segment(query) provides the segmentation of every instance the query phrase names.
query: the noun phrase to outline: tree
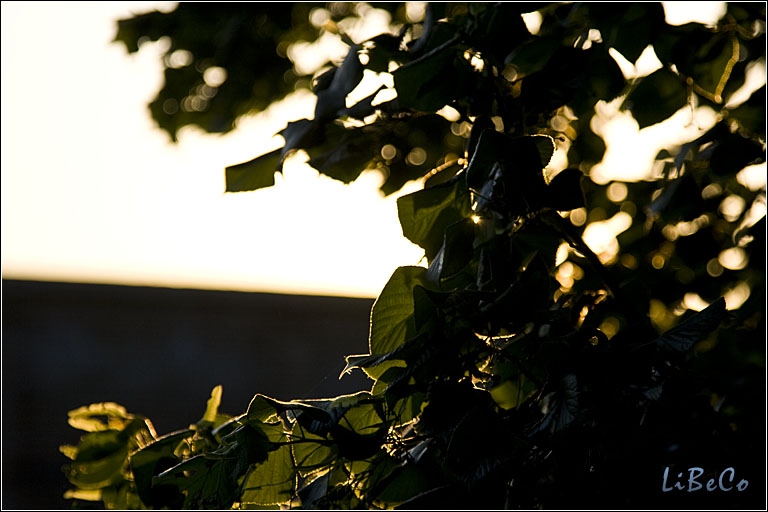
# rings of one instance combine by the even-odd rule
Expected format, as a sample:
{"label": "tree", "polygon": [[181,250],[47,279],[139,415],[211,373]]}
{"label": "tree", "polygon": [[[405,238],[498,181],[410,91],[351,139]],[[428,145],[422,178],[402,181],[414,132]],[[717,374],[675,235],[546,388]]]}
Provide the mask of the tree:
{"label": "tree", "polygon": [[[226,169],[227,192],[240,192],[270,186],[288,155],[303,150],[317,171],[347,183],[372,167],[385,173],[384,193],[396,192],[408,180],[424,178],[424,189],[397,199],[403,235],[424,249],[428,267],[398,267],[372,307],[368,354],[348,356],[345,371],[363,371],[372,379],[371,390],[325,400],[278,401],[257,393],[244,414],[229,416],[218,411],[222,388],[214,389],[200,423],[159,437],[148,420],[107,402],[70,412],[70,425],[87,431],[79,445],[61,448],[72,461],[66,468],[74,499],[102,501],[107,507],[246,508],[286,505],[308,508],[697,507],[759,507],[764,495],[764,465],[754,454],[764,453],[765,189],[750,189],[741,169],[765,160],[765,86],[737,106],[723,106],[744,82],[746,68],[765,58],[765,7],[763,3],[731,4],[716,27],[667,25],[660,4],[428,4],[423,20],[410,18],[403,4],[375,4],[390,13],[399,30],[358,42],[343,34],[344,20],[370,9],[364,4],[181,4],[172,13],[151,13],[120,21],[117,39],[136,52],[142,41],[169,37],[164,86],[150,108],[157,123],[174,138],[182,126],[194,124],[212,132],[230,131],[239,115],[263,108],[296,87],[311,85],[317,99],[314,117],[290,122],[282,132],[285,147]],[[659,175],[645,182],[600,184],[589,179],[591,166],[601,160],[606,146],[589,128],[598,102],[618,101],[645,128],[683,109],[705,104],[717,112],[717,123],[692,141],[658,154]],[[298,76],[285,56],[287,44],[336,31],[349,46],[347,57],[310,77]],[[703,469],[702,483],[729,467],[749,483],[744,491],[663,492],[662,475],[688,486],[689,467]],[[396,97],[382,102],[377,91],[350,106],[346,99],[366,73],[390,73]],[[626,80],[612,52],[634,62],[649,44],[664,65],[647,76]],[[624,225],[613,246],[596,253],[583,241],[584,230],[606,220]],[[558,144],[567,149],[569,167],[552,176],[546,171]],[[536,11],[542,19],[538,30],[530,31],[521,14]]]}

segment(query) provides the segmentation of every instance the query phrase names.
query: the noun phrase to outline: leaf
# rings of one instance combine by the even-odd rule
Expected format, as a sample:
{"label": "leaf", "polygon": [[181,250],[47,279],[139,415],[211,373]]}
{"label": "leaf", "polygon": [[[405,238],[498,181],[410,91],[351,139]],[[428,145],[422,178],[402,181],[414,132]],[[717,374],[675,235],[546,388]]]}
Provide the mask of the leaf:
{"label": "leaf", "polygon": [[426,276],[426,268],[413,266],[404,266],[395,270],[372,307],[369,338],[369,349],[371,354],[385,354],[393,351],[417,333],[414,320],[414,303],[413,290],[416,285],[427,287]]}
{"label": "leaf", "polygon": [[484,58],[491,57],[492,62],[501,62],[508,53],[531,35],[521,16],[518,7],[512,3],[500,3],[489,7],[479,14],[475,30],[469,32],[476,48],[483,54]]}
{"label": "leaf", "polygon": [[174,456],[174,452],[179,444],[194,433],[192,430],[182,430],[164,436],[130,456],[130,467],[138,494],[141,500],[145,505],[157,508],[167,507],[172,508],[179,508],[183,502],[183,497],[175,486],[152,486],[152,478],[164,470],[175,465],[179,462]]}
{"label": "leaf", "polygon": [[393,72],[394,83],[398,98],[401,107],[428,112],[434,112],[447,104],[453,99],[461,96],[473,72],[471,66],[466,60],[457,58],[457,50],[450,43],[456,42],[458,38],[453,38],[439,47],[434,49],[417,59],[401,66]]}
{"label": "leaf", "polygon": [[621,109],[630,111],[641,129],[660,122],[668,118],[686,105],[688,96],[682,80],[671,71],[662,68],[644,78],[640,78],[637,84],[629,94],[622,104]]}
{"label": "leaf", "polygon": [[275,420],[278,414],[286,410],[291,408],[292,403],[279,401],[261,394],[256,394],[250,402],[246,415],[248,421],[256,421],[264,423]]}
{"label": "leaf", "polygon": [[520,373],[516,379],[507,380],[489,390],[490,395],[493,399],[501,408],[506,410],[518,408],[531,396],[537,391],[537,387],[528,379],[526,379],[524,374]]}
{"label": "leaf", "polygon": [[578,411],[578,389],[576,376],[572,373],[564,376],[561,382],[562,387],[561,392],[560,405],[558,409],[558,416],[557,421],[554,426],[554,431],[560,431],[573,422]]}
{"label": "leaf", "polygon": [[243,505],[253,504],[258,505],[277,505],[289,502],[294,493],[296,473],[290,444],[286,444],[288,439],[284,436],[278,441],[286,443],[275,450],[269,453],[266,461],[253,467],[247,475],[243,488],[243,492],[240,501]]}
{"label": "leaf", "polygon": [[476,119],[472,126],[469,137],[466,143],[466,157],[468,161],[472,160],[475,154],[481,134],[486,130],[490,130],[495,131],[495,126],[489,117],[485,116],[481,116]]}
{"label": "leaf", "polygon": [[244,163],[226,167],[225,171],[226,185],[226,192],[237,192],[250,191],[272,186],[275,182],[274,175],[277,170],[280,163],[282,148],[280,148]]}
{"label": "leaf", "polygon": [[469,216],[470,212],[469,193],[462,179],[453,179],[448,182],[403,196],[397,199],[398,215],[403,231],[403,235],[414,243],[425,249],[426,257],[431,261],[436,255],[444,241],[444,232],[447,227]]}
{"label": "leaf", "polygon": [[[413,355],[418,349],[415,343],[404,343],[392,351],[382,354],[375,354],[353,355],[346,356],[346,360],[347,364],[342,372],[342,376],[355,368],[367,369],[378,365],[385,362],[394,360],[402,362],[402,359]],[[420,287],[414,287],[414,295]]]}
{"label": "leaf", "polygon": [[64,469],[68,479],[73,485],[83,489],[98,489],[122,481],[121,471],[126,461],[128,453],[127,439],[118,431],[109,430],[94,432],[84,435],[79,445],[74,460]]}
{"label": "leaf", "polygon": [[710,159],[710,165],[714,173],[722,176],[735,174],[746,166],[753,163],[765,161],[765,151],[762,145],[752,140],[746,138],[736,133],[728,133],[724,136],[719,138]]}
{"label": "leaf", "polygon": [[589,5],[590,13],[596,27],[600,31],[603,42],[608,46],[614,48],[633,64],[639,57],[646,47],[653,42],[659,30],[666,25],[663,7],[657,3],[598,3]]}
{"label": "leaf", "polygon": [[657,345],[666,350],[676,352],[686,352],[696,343],[705,338],[720,322],[724,317],[726,313],[726,306],[725,299],[721,297],[706,308],[690,317],[675,327],[667,331],[654,341]]}
{"label": "leaf", "polygon": [[560,39],[554,37],[537,37],[529,41],[523,43],[510,53],[505,60],[505,64],[513,66],[519,78],[530,75],[543,69],[548,65],[549,61],[561,45]]}
{"label": "leaf", "polygon": [[106,402],[102,403],[96,403],[73,410],[68,413],[69,417],[68,424],[74,428],[90,432],[94,432],[103,431],[111,429],[121,429],[130,417],[124,407],[118,404],[111,402]]}
{"label": "leaf", "polygon": [[[252,464],[264,461],[271,447],[270,440],[258,422],[252,422],[241,426],[223,438],[219,447],[213,451],[192,457],[168,469],[152,479],[152,487],[157,490],[175,488],[184,493],[183,508],[229,508],[238,496],[240,486],[239,482]],[[166,452],[172,446],[161,446],[159,452]],[[147,462],[151,464],[156,454],[149,454]],[[168,443],[173,444],[174,439]]]}
{"label": "leaf", "polygon": [[369,161],[375,156],[372,147],[371,141],[362,136],[359,141],[353,141],[335,145],[333,149],[312,158],[306,163],[319,171],[323,174],[347,184],[357,179],[361,173],[366,167]]}
{"label": "leaf", "polygon": [[730,76],[730,68],[738,61],[739,49],[738,39],[732,32],[726,32],[714,33],[709,29],[697,24],[689,28],[685,33],[684,37],[678,37],[671,49],[670,59],[682,75],[691,78],[698,88],[696,90],[719,104],[722,100],[720,96]]}
{"label": "leaf", "polygon": [[101,489],[68,489],[64,494],[64,499],[74,499],[86,501],[100,501],[102,498],[102,493]]}
{"label": "leaf", "polygon": [[219,482],[222,477],[220,464],[213,460],[206,458],[202,455],[198,455],[180,463],[152,478],[152,486],[165,486],[178,488],[184,495],[183,508],[200,508],[203,501],[212,497],[216,492]]}
{"label": "leaf", "polygon": [[648,214],[652,216],[661,215],[666,222],[674,222],[685,219],[691,219],[696,217],[701,210],[702,204],[701,191],[693,177],[689,174],[685,174],[680,177],[668,182],[659,196],[646,207]]}
{"label": "leaf", "polygon": [[481,131],[478,136],[475,148],[466,170],[466,180],[469,188],[479,190],[487,180],[494,165],[498,162],[503,160],[505,152],[504,149],[509,140],[506,136],[495,131],[495,129],[488,128]]}
{"label": "leaf", "polygon": [[355,45],[350,47],[347,55],[342,63],[333,75],[330,83],[328,87],[317,92],[317,101],[314,116],[315,121],[325,120],[337,117],[339,111],[345,108],[345,101],[347,94],[353,90],[363,77],[363,67],[359,59],[358,54],[359,46]]}
{"label": "leaf", "polygon": [[754,92],[748,100],[729,112],[729,119],[736,119],[742,127],[759,136],[764,140],[765,136],[766,86],[764,85]]}
{"label": "leaf", "polygon": [[377,495],[377,501],[381,502],[389,507],[393,506],[418,496],[435,489],[439,485],[436,479],[436,475],[424,470],[420,465],[407,465],[395,472],[394,477],[389,478],[386,487]]}
{"label": "leaf", "polygon": [[542,168],[547,167],[550,163],[556,149],[555,141],[550,135],[533,135],[526,138],[531,140],[538,150],[539,156],[539,163]]}
{"label": "leaf", "polygon": [[545,205],[556,210],[561,211],[571,210],[585,206],[584,194],[581,185],[583,174],[579,169],[571,168],[562,171],[555,176],[548,186]]}
{"label": "leaf", "polygon": [[300,120],[289,122],[284,129],[277,133],[284,138],[285,143],[280,153],[280,162],[293,150],[296,149],[308,148],[321,143],[324,139],[323,121],[316,119],[312,120],[306,119],[300,119]]}
{"label": "leaf", "polygon": [[546,395],[541,401],[543,407],[545,407],[546,413],[544,417],[529,434],[532,435],[549,429],[551,433],[563,430],[571,423],[573,422],[578,412],[578,390],[577,381],[575,375],[571,373],[563,377],[560,381],[559,389]]}
{"label": "leaf", "polygon": [[374,107],[372,103],[380,91],[386,88],[382,85],[372,93],[352,106],[339,111],[339,116],[346,116],[361,120],[375,112],[378,106]]}
{"label": "leaf", "polygon": [[218,412],[218,408],[220,404],[221,400],[222,394],[223,389],[221,385],[216,385],[211,392],[211,396],[207,403],[207,407],[202,420],[203,421],[211,422],[211,423],[215,422]]}
{"label": "leaf", "polygon": [[472,259],[474,252],[473,246],[474,236],[474,224],[471,220],[466,218],[449,226],[445,229],[443,243],[438,253],[431,262],[427,274],[427,279],[439,286],[443,279],[448,279],[454,276],[464,268]]}
{"label": "leaf", "polygon": [[314,474],[332,462],[337,455],[337,450],[331,446],[325,437],[316,435],[306,431],[299,423],[294,425],[292,436],[293,441],[292,446],[294,461],[297,470],[302,476],[306,476]]}

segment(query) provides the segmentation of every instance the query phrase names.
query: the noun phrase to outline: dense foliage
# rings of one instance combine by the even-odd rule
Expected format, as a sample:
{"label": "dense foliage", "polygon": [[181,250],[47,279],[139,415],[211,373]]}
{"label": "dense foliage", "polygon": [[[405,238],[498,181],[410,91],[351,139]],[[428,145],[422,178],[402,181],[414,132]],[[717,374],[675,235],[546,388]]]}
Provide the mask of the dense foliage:
{"label": "dense foliage", "polygon": [[[740,173],[745,166],[765,160],[765,87],[738,105],[724,107],[752,64],[765,58],[765,3],[732,4],[716,26],[667,24],[660,4],[428,4],[423,19],[411,17],[403,4],[375,4],[391,14],[395,29],[362,42],[341,34],[349,49],[346,59],[317,72],[311,82],[317,101],[313,118],[290,122],[282,132],[285,147],[225,170],[228,192],[247,191],[272,185],[284,159],[300,149],[319,172],[348,183],[370,168],[385,174],[384,193],[396,192],[407,181],[424,177],[424,189],[397,199],[402,234],[425,250],[427,265],[397,268],[372,308],[368,353],[349,357],[343,372],[363,371],[372,379],[370,390],[326,400],[279,401],[257,393],[244,414],[232,417],[218,412],[222,388],[215,388],[201,422],[160,437],[148,421],[108,402],[70,412],[70,424],[87,432],[78,446],[61,448],[72,460],[65,471],[74,488],[67,496],[119,508],[257,508],[280,505],[307,508],[759,507],[764,497],[765,189],[749,189]],[[285,55],[288,43],[342,31],[346,21],[372,7],[360,4],[279,4],[181,4],[171,14],[151,13],[120,22],[117,39],[136,52],[141,41],[170,37],[164,87],[150,107],[155,120],[174,138],[181,127],[192,123],[211,131],[229,131],[239,115],[261,108],[310,80],[297,75]],[[666,119],[679,110],[705,104],[717,112],[717,123],[686,144],[658,154],[656,175],[634,183],[597,183],[589,178],[591,167],[602,159],[606,146],[590,128],[598,102],[620,101],[643,128]],[[662,475],[668,466],[672,475],[700,466],[710,478],[729,466],[750,483],[745,491],[662,492]],[[663,66],[647,76],[626,80],[613,55],[635,62],[649,44]],[[377,90],[352,105],[346,99],[367,74],[391,75],[390,98],[382,102]],[[586,228],[622,224],[603,251],[594,251],[583,241]],[[568,168],[554,174],[549,166],[555,151],[567,151]],[[227,79],[215,87],[206,82],[207,69],[225,68]],[[538,11],[541,25],[531,33],[521,14]],[[325,14],[321,27],[307,21],[310,12]]]}

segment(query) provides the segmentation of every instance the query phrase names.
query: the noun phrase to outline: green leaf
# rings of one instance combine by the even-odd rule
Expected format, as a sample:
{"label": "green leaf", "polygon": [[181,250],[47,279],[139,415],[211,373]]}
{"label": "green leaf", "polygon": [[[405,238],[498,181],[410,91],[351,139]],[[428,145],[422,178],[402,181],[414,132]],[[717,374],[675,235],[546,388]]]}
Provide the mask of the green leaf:
{"label": "green leaf", "polygon": [[[183,508],[229,508],[238,496],[240,486],[239,482],[252,464],[264,461],[271,446],[270,441],[262,426],[271,432],[270,426],[252,422],[241,426],[223,438],[220,446],[216,450],[190,458],[168,469],[152,479],[152,486],[156,492],[163,489],[176,488],[184,494]],[[149,464],[154,463],[154,454],[149,454],[146,459]],[[159,452],[166,452],[172,446],[161,446]],[[172,439],[169,444],[176,440]]]}
{"label": "green leaf", "polygon": [[622,110],[629,110],[637,121],[641,129],[660,122],[668,118],[686,105],[688,96],[682,79],[669,70],[662,68],[647,76],[640,79],[638,83],[629,94],[621,106]]}
{"label": "green leaf", "polygon": [[183,502],[183,497],[175,486],[152,486],[152,478],[164,470],[175,465],[180,461],[173,456],[178,444],[195,433],[191,430],[182,430],[164,436],[130,456],[130,466],[137,492],[141,500],[145,505],[157,508],[167,507],[172,508],[179,508]]}
{"label": "green leaf", "polygon": [[524,376],[521,372],[516,379],[507,380],[490,389],[489,392],[494,401],[502,408],[506,410],[520,407],[525,401],[537,391],[536,385]]}
{"label": "green leaf", "polygon": [[197,455],[178,464],[154,477],[152,482],[154,486],[165,486],[178,488],[184,495],[183,508],[200,508],[203,501],[207,500],[214,496],[222,478],[221,465],[210,459],[206,458],[202,455]]}
{"label": "green leaf", "polygon": [[443,243],[445,228],[470,216],[469,193],[462,179],[455,179],[431,188],[421,190],[398,198],[397,202],[399,219],[402,227],[404,236],[414,243],[425,249],[426,257],[431,261],[436,255]]}
{"label": "green leaf", "polygon": [[234,192],[251,191],[272,186],[275,182],[274,175],[277,170],[281,160],[281,154],[282,148],[280,148],[249,161],[239,164],[227,167],[225,170],[226,186],[226,192]]}
{"label": "green leaf", "polygon": [[73,461],[65,469],[66,476],[73,485],[83,489],[99,489],[120,482],[122,478],[121,471],[126,462],[128,454],[128,446],[126,438],[118,431],[110,430],[106,431],[94,432],[84,435],[78,447],[78,451]]}
{"label": "green leaf", "polygon": [[275,419],[277,415],[285,409],[285,403],[276,400],[261,394],[256,394],[250,403],[247,412],[247,419],[250,421],[256,421],[267,422]]}
{"label": "green leaf", "polygon": [[258,505],[276,505],[288,503],[294,493],[296,474],[291,447],[286,436],[282,436],[278,442],[286,443],[269,453],[266,461],[253,467],[247,475],[240,500],[242,504],[247,505],[253,504]]}
{"label": "green leaf", "polygon": [[678,352],[686,352],[696,343],[700,341],[713,330],[714,330],[726,314],[726,306],[725,299],[722,297],[706,308],[687,319],[675,327],[667,331],[654,341],[661,348],[671,351]]}
{"label": "green leaf", "polygon": [[218,408],[220,404],[223,389],[221,385],[216,385],[211,392],[211,396],[207,403],[207,407],[203,417],[202,421],[211,422],[211,423],[215,422],[218,412]]}
{"label": "green leaf", "polygon": [[69,417],[68,424],[74,428],[90,432],[95,432],[113,429],[122,429],[125,423],[130,417],[123,406],[112,402],[105,402],[103,403],[96,403],[73,410],[68,413]]}
{"label": "green leaf", "polygon": [[337,451],[325,437],[316,435],[305,430],[300,424],[296,423],[293,428],[292,435],[293,442],[291,446],[296,469],[302,476],[306,476],[314,474],[332,462],[337,455]]}
{"label": "green leaf", "polygon": [[427,270],[423,267],[405,266],[395,270],[372,307],[369,338],[369,349],[371,354],[383,354],[391,352],[417,333],[414,320],[414,303],[413,290],[416,285],[427,287],[426,274]]}

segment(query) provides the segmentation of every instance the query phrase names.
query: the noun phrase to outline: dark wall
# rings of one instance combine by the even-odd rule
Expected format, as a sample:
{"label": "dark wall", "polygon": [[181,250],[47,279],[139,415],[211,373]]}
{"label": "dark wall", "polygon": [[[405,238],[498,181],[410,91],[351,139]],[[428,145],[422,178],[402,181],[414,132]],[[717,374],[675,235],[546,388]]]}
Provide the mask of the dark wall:
{"label": "dark wall", "polygon": [[236,414],[244,412],[253,394],[260,392],[280,399],[328,397],[368,388],[368,381],[358,373],[337,380],[347,354],[366,353],[371,300],[288,295],[2,280],[2,508],[70,508],[70,503],[61,496],[69,486],[60,468],[68,460],[57,451],[60,444],[75,444],[82,433],[67,426],[67,411],[95,402],[113,401],[124,405],[129,411],[149,417],[161,435],[200,420],[212,387],[223,384],[222,412]]}

